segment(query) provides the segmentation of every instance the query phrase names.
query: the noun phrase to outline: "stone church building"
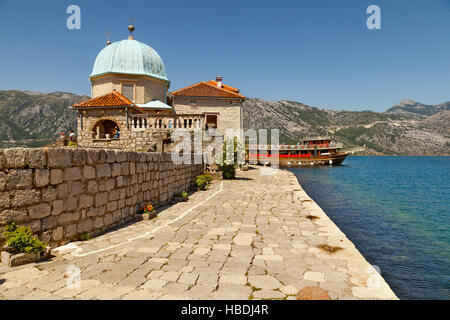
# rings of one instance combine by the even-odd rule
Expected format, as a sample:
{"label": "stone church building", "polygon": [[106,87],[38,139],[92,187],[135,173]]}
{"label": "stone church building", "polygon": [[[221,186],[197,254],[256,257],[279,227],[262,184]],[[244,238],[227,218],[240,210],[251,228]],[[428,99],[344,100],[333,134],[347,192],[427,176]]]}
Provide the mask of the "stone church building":
{"label": "stone church building", "polygon": [[169,151],[171,146],[170,133],[177,128],[183,128],[191,130],[215,128],[224,135],[227,129],[242,129],[242,103],[246,98],[237,89],[222,83],[222,77],[218,77],[214,80],[197,83],[169,93],[170,82],[167,78],[163,61],[156,51],[149,46],[134,39],[132,35],[135,26],[129,25],[130,35],[127,39],[112,43],[108,41],[106,46],[96,57],[90,78],[91,84],[91,99],[71,106],[77,111],[78,144],[83,147],[121,149],[143,151]]}

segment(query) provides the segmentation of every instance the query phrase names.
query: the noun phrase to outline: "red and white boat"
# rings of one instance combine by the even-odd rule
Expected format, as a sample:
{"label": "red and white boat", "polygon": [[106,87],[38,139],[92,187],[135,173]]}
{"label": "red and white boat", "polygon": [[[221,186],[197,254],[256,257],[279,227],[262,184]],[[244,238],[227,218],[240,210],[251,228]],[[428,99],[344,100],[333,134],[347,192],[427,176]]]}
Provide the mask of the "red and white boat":
{"label": "red and white boat", "polygon": [[326,137],[317,137],[303,140],[301,144],[291,145],[250,145],[247,155],[247,161],[251,164],[273,165],[277,163],[281,167],[292,167],[318,165],[340,165],[350,153],[363,150],[363,148],[343,151],[342,143],[338,143]]}

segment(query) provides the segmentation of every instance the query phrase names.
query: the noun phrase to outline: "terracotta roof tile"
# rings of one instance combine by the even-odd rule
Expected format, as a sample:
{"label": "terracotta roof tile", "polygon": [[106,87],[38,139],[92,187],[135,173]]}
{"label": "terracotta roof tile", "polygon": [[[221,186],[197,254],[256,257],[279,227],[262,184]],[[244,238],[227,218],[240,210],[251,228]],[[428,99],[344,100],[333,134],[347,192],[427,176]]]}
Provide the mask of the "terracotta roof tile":
{"label": "terracotta roof tile", "polygon": [[78,107],[98,107],[119,106],[131,106],[135,104],[120,93],[116,91],[112,91],[112,92],[104,95],[74,104],[73,107],[77,108]]}
{"label": "terracotta roof tile", "polygon": [[[221,89],[222,87],[223,89],[237,93],[241,92],[240,91],[239,89],[232,87],[228,85],[226,85],[222,83],[221,85]],[[208,83],[218,87],[218,85],[217,81],[213,80],[211,80],[206,83]]]}
{"label": "terracotta roof tile", "polygon": [[190,86],[177,90],[171,93],[175,96],[203,97],[209,97],[232,98],[238,98],[245,99],[245,96],[239,94],[239,90],[230,86],[222,84],[222,86],[218,88],[217,82],[213,80],[206,82],[200,82]]}

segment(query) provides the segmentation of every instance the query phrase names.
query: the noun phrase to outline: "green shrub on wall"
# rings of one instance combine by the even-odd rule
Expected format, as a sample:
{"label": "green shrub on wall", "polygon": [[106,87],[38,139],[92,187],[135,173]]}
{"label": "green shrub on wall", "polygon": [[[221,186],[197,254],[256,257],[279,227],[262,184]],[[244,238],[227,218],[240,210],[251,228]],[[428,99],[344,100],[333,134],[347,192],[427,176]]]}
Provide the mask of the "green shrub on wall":
{"label": "green shrub on wall", "polygon": [[5,226],[5,230],[3,234],[7,248],[12,251],[14,251],[10,253],[44,253],[47,246],[48,245],[34,237],[30,228],[26,226],[18,226],[13,222]]}

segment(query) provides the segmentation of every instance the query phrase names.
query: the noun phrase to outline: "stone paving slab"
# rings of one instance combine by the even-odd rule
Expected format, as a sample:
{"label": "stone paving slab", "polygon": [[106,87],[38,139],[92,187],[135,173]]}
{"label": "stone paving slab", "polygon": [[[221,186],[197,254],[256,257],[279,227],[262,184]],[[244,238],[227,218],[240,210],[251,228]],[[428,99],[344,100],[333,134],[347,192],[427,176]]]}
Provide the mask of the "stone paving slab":
{"label": "stone paving slab", "polygon": [[[151,220],[138,222],[87,241],[71,243],[55,249],[56,256],[51,261],[10,268],[0,265],[0,299],[248,299],[294,299],[297,292],[307,286],[319,286],[327,291],[332,299],[398,299],[384,280],[320,208],[303,190],[291,172],[253,166],[247,171],[238,173],[238,179],[229,181],[214,181],[210,190],[193,193],[188,202],[183,202],[161,209],[157,217]],[[73,287],[78,275],[81,280],[80,287]]]}

